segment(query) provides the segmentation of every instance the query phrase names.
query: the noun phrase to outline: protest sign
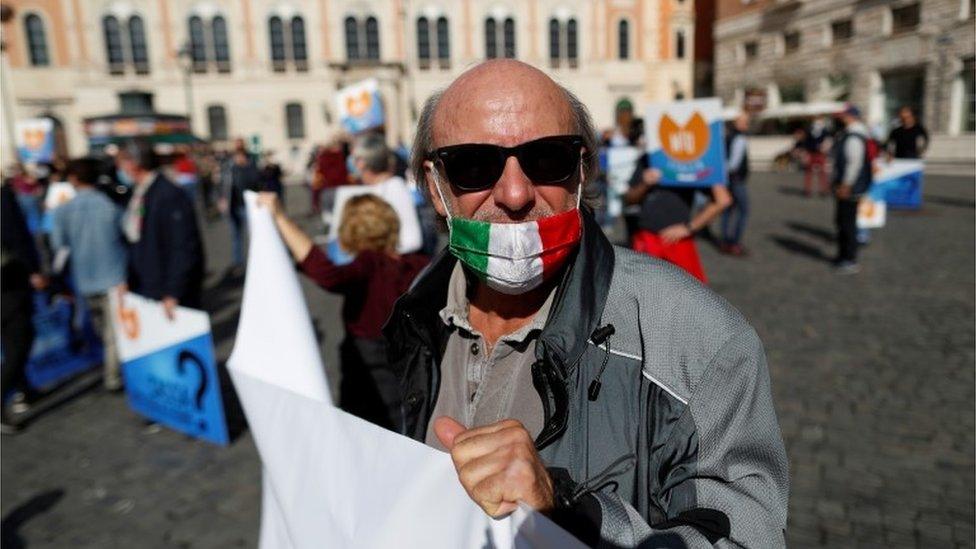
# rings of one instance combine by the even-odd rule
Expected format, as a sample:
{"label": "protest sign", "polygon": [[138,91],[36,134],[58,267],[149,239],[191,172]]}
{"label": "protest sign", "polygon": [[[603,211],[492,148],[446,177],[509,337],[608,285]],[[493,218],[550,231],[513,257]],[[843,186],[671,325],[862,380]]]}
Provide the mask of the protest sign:
{"label": "protest sign", "polygon": [[726,183],[726,163],[721,101],[717,97],[667,103],[650,104],[647,109],[645,121],[647,150],[651,167],[662,171],[660,185],[699,187]]}
{"label": "protest sign", "polygon": [[860,229],[872,229],[884,227],[886,220],[887,207],[883,187],[874,187],[872,191],[862,197],[859,201],[857,215],[857,227]]}
{"label": "protest sign", "polygon": [[21,162],[28,163],[47,163],[53,160],[55,147],[54,124],[51,118],[34,118],[17,121],[15,128],[17,152]]}
{"label": "protest sign", "polygon": [[[493,520],[471,501],[460,484],[449,455],[346,414],[333,405],[304,298],[289,257],[268,212],[257,207],[253,193],[246,194],[251,241],[243,300],[236,341],[228,366],[263,463],[264,488],[260,544],[262,548],[341,547],[506,548],[581,548],[579,542],[541,515],[523,506],[505,519]],[[270,283],[276,291],[266,291]]]}
{"label": "protest sign", "polygon": [[35,331],[35,335],[25,373],[30,386],[37,390],[49,389],[67,380],[77,374],[90,369],[102,363],[103,355],[103,346],[91,323],[87,309],[76,310],[72,303],[66,299],[56,297],[49,301],[44,293],[35,293],[32,320]]}
{"label": "protest sign", "polygon": [[884,199],[890,209],[919,209],[922,205],[922,193],[924,173],[924,162],[916,159],[894,159],[889,162],[877,161],[873,188],[883,189]]}
{"label": "protest sign", "polygon": [[337,94],[337,110],[340,123],[345,130],[351,133],[357,133],[384,125],[385,117],[377,79],[368,79],[361,82],[340,89]]}
{"label": "protest sign", "polygon": [[130,407],[141,415],[189,435],[223,445],[229,444],[229,440],[210,330],[209,316],[205,312],[177,306],[174,320],[167,319],[161,303],[130,293],[122,295],[113,291],[110,296],[117,345]]}
{"label": "protest sign", "polygon": [[618,217],[623,212],[623,196],[628,191],[630,180],[635,170],[642,151],[636,147],[610,147],[606,149],[607,199],[607,214],[612,218]]}

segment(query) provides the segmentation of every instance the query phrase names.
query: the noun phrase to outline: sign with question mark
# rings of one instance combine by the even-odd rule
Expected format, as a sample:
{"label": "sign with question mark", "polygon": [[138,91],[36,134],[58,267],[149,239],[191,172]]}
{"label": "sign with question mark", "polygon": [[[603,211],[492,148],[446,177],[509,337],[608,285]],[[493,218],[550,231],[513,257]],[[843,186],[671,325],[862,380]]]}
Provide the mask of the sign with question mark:
{"label": "sign with question mark", "polygon": [[167,318],[160,303],[131,293],[121,294],[112,292],[111,296],[114,327],[122,366],[122,371],[130,407],[138,413],[152,420],[189,435],[223,445],[230,443],[207,312],[178,307],[173,321]]}
{"label": "sign with question mark", "polygon": [[647,105],[645,125],[645,136],[650,166],[661,171],[661,185],[692,187],[702,187],[726,183],[726,160],[721,101],[717,97]]}

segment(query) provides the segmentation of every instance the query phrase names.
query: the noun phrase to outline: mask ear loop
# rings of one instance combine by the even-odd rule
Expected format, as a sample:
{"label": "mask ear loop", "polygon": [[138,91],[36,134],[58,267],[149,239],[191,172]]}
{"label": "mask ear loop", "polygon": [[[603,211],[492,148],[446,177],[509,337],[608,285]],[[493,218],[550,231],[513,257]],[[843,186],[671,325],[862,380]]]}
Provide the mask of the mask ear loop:
{"label": "mask ear loop", "polygon": [[582,185],[584,180],[585,174],[584,174],[582,153],[581,151],[580,166],[579,164],[580,177],[578,185],[577,193],[577,197],[576,208],[578,210],[581,204],[582,190]]}
{"label": "mask ear loop", "polygon": [[445,210],[449,228],[452,220],[452,215],[445,199],[442,193],[440,181],[437,169],[433,162],[428,160],[426,163],[429,167],[435,183],[435,188]]}

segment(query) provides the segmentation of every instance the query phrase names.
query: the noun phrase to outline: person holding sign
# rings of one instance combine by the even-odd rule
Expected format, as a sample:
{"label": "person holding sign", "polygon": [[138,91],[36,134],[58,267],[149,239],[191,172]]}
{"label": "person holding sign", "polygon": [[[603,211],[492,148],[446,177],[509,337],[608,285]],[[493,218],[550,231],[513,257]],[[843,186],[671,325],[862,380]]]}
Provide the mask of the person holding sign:
{"label": "person holding sign", "polygon": [[[625,203],[639,205],[641,209],[638,219],[638,229],[631,240],[631,246],[636,251],[674,263],[706,285],[707,279],[694,240],[694,234],[706,226],[732,204],[732,197],[724,184],[715,184],[704,190],[692,187],[667,187],[659,184],[661,177],[661,171],[648,167],[646,156],[640,160],[632,178],[630,189],[624,197]],[[692,216],[694,197],[700,191],[709,198],[707,204]]]}
{"label": "person holding sign", "polygon": [[663,262],[610,245],[582,196],[597,174],[597,137],[585,105],[541,71],[517,60],[489,60],[466,71],[445,90],[428,99],[419,118],[411,168],[449,228],[449,246],[398,301],[385,330],[393,370],[401,372],[404,398],[398,431],[451,454],[461,486],[488,515],[503,516],[523,504],[548,515],[586,544],[614,546],[783,546],[788,493],[787,459],[773,408],[762,344],[745,319],[714,293]]}

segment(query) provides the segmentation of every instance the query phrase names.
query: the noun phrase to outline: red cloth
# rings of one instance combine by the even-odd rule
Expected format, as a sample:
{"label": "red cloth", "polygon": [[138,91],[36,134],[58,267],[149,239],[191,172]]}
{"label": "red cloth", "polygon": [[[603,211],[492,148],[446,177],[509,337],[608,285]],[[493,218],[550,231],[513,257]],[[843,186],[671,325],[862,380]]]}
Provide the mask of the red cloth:
{"label": "red cloth", "polygon": [[348,173],[345,156],[341,150],[331,150],[325,149],[318,156],[316,164],[316,168],[321,178],[323,188],[331,188],[340,186],[348,183]]}
{"label": "red cloth", "polygon": [[693,237],[686,238],[672,244],[665,243],[658,234],[644,230],[637,230],[632,237],[632,247],[635,251],[653,256],[670,262],[680,267],[706,285],[707,279],[700,261]]}
{"label": "red cloth", "polygon": [[421,254],[406,254],[397,258],[383,253],[368,251],[360,252],[351,263],[339,266],[333,263],[319,247],[313,247],[308,255],[299,265],[302,272],[324,289],[340,294],[344,296],[342,315],[347,334],[355,337],[376,339],[382,337],[382,328],[391,313],[396,301],[409,287],[414,278],[429,263],[429,258]]}
{"label": "red cloth", "polygon": [[196,165],[192,158],[184,154],[177,158],[173,165],[175,171],[182,174],[194,174],[198,171]]}

